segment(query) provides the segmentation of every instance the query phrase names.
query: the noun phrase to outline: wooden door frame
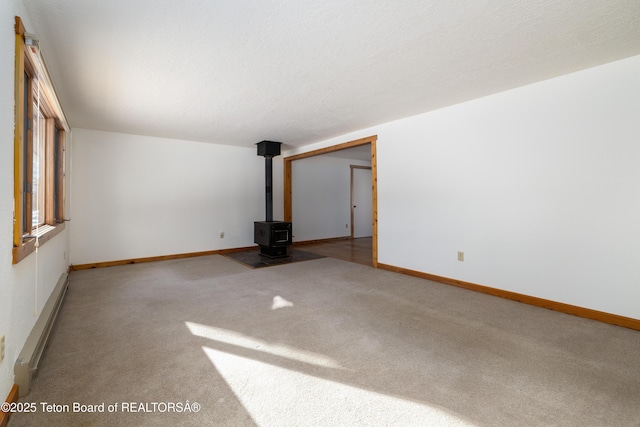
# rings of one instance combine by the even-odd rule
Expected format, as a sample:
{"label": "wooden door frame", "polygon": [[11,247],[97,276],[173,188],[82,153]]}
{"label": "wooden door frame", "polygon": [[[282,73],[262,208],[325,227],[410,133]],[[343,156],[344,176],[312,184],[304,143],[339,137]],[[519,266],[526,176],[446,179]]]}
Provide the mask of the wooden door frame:
{"label": "wooden door frame", "polygon": [[292,162],[298,160],[347,149],[368,144],[370,144],[371,156],[372,184],[372,265],[377,268],[378,262],[378,226],[377,203],[377,160],[376,147],[377,135],[367,137],[339,144],[283,158],[284,164],[284,220],[292,223]]}
{"label": "wooden door frame", "polygon": [[372,170],[372,167],[368,166],[350,165],[350,222],[351,220],[350,229],[350,236],[353,240],[354,236],[354,178],[354,169]]}

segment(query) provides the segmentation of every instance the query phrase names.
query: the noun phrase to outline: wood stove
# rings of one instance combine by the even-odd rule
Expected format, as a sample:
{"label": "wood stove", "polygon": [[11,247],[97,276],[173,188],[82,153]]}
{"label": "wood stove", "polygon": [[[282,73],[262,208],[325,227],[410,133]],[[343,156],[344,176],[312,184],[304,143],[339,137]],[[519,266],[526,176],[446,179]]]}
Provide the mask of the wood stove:
{"label": "wood stove", "polygon": [[276,156],[280,155],[280,142],[270,141],[263,141],[257,144],[257,155],[265,157],[265,199],[266,221],[254,221],[254,242],[260,246],[260,255],[271,258],[288,257],[287,247],[292,244],[292,223],[283,221],[273,221],[272,167],[272,158]]}
{"label": "wood stove", "polygon": [[292,244],[291,235],[292,227],[292,223],[281,221],[261,221],[259,222],[254,222],[254,242],[260,245],[261,253],[259,254],[270,257],[279,257],[288,256],[286,247]]}

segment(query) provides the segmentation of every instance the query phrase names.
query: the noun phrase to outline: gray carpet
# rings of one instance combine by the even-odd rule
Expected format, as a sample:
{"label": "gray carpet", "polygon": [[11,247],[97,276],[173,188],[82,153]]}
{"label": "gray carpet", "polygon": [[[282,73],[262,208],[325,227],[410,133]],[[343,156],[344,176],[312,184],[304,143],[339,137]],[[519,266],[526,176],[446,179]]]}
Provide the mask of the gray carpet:
{"label": "gray carpet", "polygon": [[[621,328],[369,267],[328,258],[253,270],[220,255],[72,272],[69,292],[30,395],[20,401],[37,403],[37,413],[14,415],[8,426],[282,426],[387,425],[558,426],[640,426],[640,332]],[[73,413],[73,404],[105,405],[103,413]],[[41,402],[68,406],[69,412],[45,413]],[[176,412],[188,402],[190,408],[199,412]],[[116,404],[115,413],[105,413]]]}

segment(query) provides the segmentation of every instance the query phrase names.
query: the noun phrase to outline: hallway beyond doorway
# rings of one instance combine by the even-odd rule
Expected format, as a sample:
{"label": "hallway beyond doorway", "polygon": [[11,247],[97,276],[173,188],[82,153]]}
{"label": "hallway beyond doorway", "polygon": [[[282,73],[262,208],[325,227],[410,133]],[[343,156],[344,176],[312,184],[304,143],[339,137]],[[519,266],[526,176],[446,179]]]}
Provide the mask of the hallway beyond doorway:
{"label": "hallway beyond doorway", "polygon": [[331,240],[326,242],[312,243],[294,243],[294,246],[304,251],[335,258],[365,265],[372,266],[372,237],[354,238],[350,238]]}

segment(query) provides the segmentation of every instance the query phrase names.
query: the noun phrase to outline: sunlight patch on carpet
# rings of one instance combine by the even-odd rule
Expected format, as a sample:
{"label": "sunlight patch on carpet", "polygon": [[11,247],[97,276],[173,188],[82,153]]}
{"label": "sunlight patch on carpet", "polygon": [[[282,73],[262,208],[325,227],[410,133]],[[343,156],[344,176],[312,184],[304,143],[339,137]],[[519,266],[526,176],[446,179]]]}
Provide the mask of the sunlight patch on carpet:
{"label": "sunlight patch on carpet", "polygon": [[427,425],[450,426],[469,426],[473,425],[443,409],[391,396],[275,366],[271,364],[204,347],[204,351],[247,411],[259,426],[298,425],[302,426],[351,425],[386,425],[423,426]]}
{"label": "sunlight patch on carpet", "polygon": [[279,308],[292,307],[293,303],[279,296],[274,296],[273,301],[271,309],[274,310],[281,309]]}
{"label": "sunlight patch on carpet", "polygon": [[187,327],[193,335],[213,340],[219,342],[281,357],[321,367],[336,369],[344,369],[337,361],[324,355],[302,350],[289,346],[281,344],[274,344],[254,338],[238,332],[192,322],[185,322]]}

